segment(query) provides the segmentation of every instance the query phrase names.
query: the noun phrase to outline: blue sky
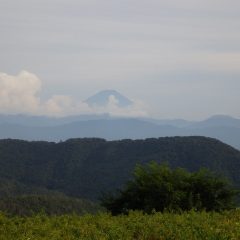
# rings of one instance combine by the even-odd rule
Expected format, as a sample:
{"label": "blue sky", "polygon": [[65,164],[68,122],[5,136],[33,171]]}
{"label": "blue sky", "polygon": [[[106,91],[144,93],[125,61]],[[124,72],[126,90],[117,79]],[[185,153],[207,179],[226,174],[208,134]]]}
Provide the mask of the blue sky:
{"label": "blue sky", "polygon": [[[167,1],[155,0],[123,0],[119,1],[109,0],[47,0],[0,0],[0,73],[0,112],[9,113],[21,112],[23,110],[20,106],[24,105],[24,111],[28,113],[55,114],[54,110],[67,114],[81,113],[88,111],[81,101],[100,90],[107,89],[116,89],[128,97],[137,101],[133,113],[145,112],[154,117],[171,118],[202,119],[215,114],[225,114],[240,117],[239,107],[240,97],[240,2],[235,0],[204,0],[200,1],[188,0],[172,0]],[[33,78],[31,84],[19,73],[24,70],[28,72],[27,78]],[[13,79],[11,84],[7,84],[9,78]],[[64,105],[65,109],[60,109]]]}

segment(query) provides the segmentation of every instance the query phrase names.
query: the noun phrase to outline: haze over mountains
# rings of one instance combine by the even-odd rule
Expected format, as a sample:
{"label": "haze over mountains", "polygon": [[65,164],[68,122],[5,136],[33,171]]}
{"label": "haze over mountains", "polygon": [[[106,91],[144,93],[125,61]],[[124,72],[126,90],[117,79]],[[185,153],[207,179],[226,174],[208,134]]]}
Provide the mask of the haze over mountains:
{"label": "haze over mountains", "polygon": [[[204,136],[216,138],[236,148],[240,149],[240,120],[229,116],[219,115],[214,116],[202,121],[189,121],[181,119],[155,119],[144,117],[137,117],[133,118],[127,117],[124,118],[110,115],[109,113],[101,114],[77,115],[58,118],[54,117],[19,115],[0,115],[0,139],[9,138],[28,140],[39,140],[56,141],[65,140],[70,138],[89,137],[95,137],[104,138],[108,140],[128,139],[140,139],[156,137],[175,136]],[[121,109],[129,108],[133,102],[118,92],[113,90],[107,90],[99,92],[85,101],[90,105],[99,106],[103,107],[112,102]]]}

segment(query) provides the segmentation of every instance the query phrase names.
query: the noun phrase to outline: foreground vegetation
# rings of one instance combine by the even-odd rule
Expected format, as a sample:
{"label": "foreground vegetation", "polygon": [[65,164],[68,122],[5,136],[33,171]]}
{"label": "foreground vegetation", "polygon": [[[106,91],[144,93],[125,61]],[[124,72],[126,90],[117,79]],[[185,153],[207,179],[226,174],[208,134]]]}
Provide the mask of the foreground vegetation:
{"label": "foreground vegetation", "polygon": [[102,213],[95,215],[87,215],[83,216],[71,215],[56,216],[38,215],[30,217],[8,217],[0,213],[0,239],[8,240],[13,239],[23,240],[32,239],[36,240],[43,239],[65,240],[82,239],[96,240],[107,239],[122,239],[126,240],[139,239],[146,239],[159,240],[163,239],[192,240],[211,239],[222,240],[228,239],[235,240],[240,239],[240,210],[234,210],[232,211],[226,211],[222,213],[210,212],[197,212],[191,211],[180,214],[164,213],[156,213],[151,215],[147,215],[140,212],[131,212],[127,215],[112,216],[106,213]]}

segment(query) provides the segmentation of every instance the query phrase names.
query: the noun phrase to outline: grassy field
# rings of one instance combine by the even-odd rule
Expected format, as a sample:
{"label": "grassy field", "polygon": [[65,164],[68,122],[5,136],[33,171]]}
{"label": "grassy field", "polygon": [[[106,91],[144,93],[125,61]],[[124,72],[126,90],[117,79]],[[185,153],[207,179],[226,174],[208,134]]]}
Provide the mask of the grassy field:
{"label": "grassy field", "polygon": [[240,210],[221,213],[212,213],[200,212],[202,213],[190,212],[181,214],[161,213],[156,213],[152,215],[145,215],[140,212],[132,212],[127,216],[122,216],[112,217],[111,215],[104,213],[93,215],[78,216],[76,215],[54,216],[47,216],[43,214],[37,215],[33,217],[8,217],[0,213],[0,240],[36,240],[40,239],[53,240],[61,240],[84,239],[94,240],[109,239],[121,239],[126,240],[131,239],[147,239],[152,240],[163,239],[190,240],[194,239],[198,240],[202,239],[217,240],[225,239],[240,240]]}

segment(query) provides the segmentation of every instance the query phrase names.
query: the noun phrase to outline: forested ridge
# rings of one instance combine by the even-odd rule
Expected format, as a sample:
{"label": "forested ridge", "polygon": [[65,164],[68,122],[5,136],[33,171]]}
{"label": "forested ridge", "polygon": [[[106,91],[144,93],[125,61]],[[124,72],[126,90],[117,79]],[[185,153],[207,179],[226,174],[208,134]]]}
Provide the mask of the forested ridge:
{"label": "forested ridge", "polygon": [[7,196],[0,198],[0,211],[4,213],[9,216],[16,216],[14,215],[23,216],[30,216],[42,213],[49,215],[77,214],[82,215],[88,213],[94,214],[99,211],[104,210],[99,205],[88,200],[80,199],[64,196],[64,194],[56,194],[52,194],[44,195],[37,194],[14,196]]}
{"label": "forested ridge", "polygon": [[217,140],[203,137],[167,137],[158,139],[134,140],[108,141],[102,139],[93,138],[73,139],[58,143],[38,141],[32,142],[8,139],[4,140],[0,140],[0,196],[15,196],[25,194],[46,194],[57,191],[69,196],[94,200],[98,200],[102,192],[111,191],[121,187],[125,182],[131,178],[133,170],[137,163],[145,164],[151,161],[162,162],[168,162],[171,168],[182,167],[192,171],[205,167],[215,172],[222,174],[227,177],[238,187],[240,186],[240,152],[229,146]]}

